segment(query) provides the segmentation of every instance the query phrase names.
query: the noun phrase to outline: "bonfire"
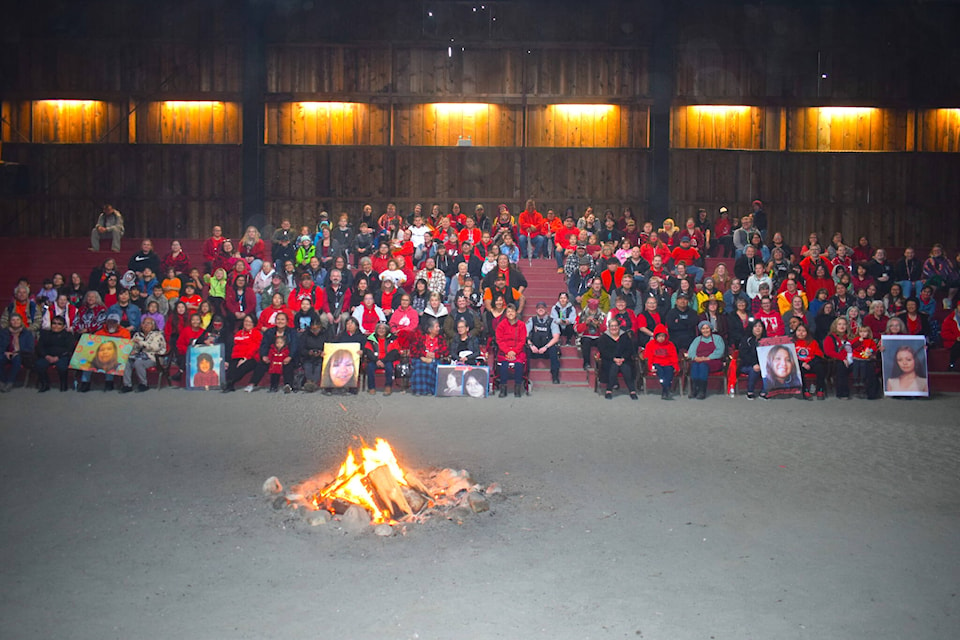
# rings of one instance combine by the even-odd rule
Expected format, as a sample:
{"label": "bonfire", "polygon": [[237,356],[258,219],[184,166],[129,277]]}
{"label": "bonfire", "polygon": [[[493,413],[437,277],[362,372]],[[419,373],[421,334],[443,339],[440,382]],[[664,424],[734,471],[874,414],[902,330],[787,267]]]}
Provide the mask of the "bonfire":
{"label": "bonfire", "polygon": [[[359,446],[349,448],[343,462],[333,479],[329,473],[318,474],[284,492],[280,481],[273,476],[264,483],[264,493],[275,497],[273,506],[280,508],[287,506],[301,510],[310,524],[326,521],[332,516],[340,516],[362,510],[369,516],[369,525],[392,525],[402,522],[416,522],[438,513],[449,513],[464,507],[467,512],[480,513],[490,509],[486,497],[501,493],[496,482],[486,487],[474,483],[467,470],[435,469],[415,473],[402,467],[389,443],[378,437],[371,448],[361,438]],[[321,520],[311,514],[330,513]]]}

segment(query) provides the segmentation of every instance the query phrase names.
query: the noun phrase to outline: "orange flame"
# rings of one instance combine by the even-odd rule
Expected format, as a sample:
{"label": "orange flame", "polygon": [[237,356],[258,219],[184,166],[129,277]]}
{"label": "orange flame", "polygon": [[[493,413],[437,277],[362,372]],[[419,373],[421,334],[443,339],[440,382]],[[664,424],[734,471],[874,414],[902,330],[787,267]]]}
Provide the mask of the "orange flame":
{"label": "orange flame", "polygon": [[361,439],[361,445],[356,453],[351,446],[334,480],[310,498],[310,502],[314,508],[320,509],[335,500],[339,500],[359,505],[371,512],[373,523],[391,522],[393,514],[388,511],[381,510],[374,498],[363,482],[365,476],[379,467],[386,466],[397,483],[404,486],[409,486],[404,473],[396,459],[394,452],[386,440],[377,437],[374,448],[369,448]]}

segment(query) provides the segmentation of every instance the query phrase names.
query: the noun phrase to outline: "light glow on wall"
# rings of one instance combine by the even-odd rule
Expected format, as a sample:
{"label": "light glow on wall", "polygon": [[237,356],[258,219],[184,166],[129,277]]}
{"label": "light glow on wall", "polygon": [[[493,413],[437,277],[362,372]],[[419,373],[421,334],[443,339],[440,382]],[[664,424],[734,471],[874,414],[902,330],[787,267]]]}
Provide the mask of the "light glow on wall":
{"label": "light glow on wall", "polygon": [[737,105],[690,105],[690,109],[701,114],[711,116],[722,116],[738,114],[743,114],[749,112],[752,108],[751,106]]}
{"label": "light glow on wall", "polygon": [[298,102],[299,106],[305,111],[336,110],[342,110],[346,108],[352,108],[359,103],[343,102]]}
{"label": "light glow on wall", "polygon": [[615,109],[614,105],[608,104],[556,104],[549,105],[548,109],[560,114],[567,116],[591,116],[596,117],[605,115],[610,113]]}
{"label": "light glow on wall", "polygon": [[73,108],[87,108],[95,105],[99,102],[95,100],[39,100],[38,103],[44,105],[57,108],[58,110]]}
{"label": "light glow on wall", "polygon": [[873,114],[877,108],[869,107],[819,107],[819,114],[821,117],[832,118],[844,118],[868,116]]}

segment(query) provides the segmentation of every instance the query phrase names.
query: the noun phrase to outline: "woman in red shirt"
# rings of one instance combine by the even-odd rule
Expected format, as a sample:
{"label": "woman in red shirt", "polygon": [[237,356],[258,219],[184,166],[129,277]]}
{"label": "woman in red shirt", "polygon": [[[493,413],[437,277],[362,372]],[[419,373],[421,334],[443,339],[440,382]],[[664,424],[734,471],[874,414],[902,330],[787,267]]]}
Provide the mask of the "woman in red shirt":
{"label": "woman in red shirt", "polygon": [[828,333],[823,342],[823,350],[825,357],[833,361],[835,366],[834,380],[836,388],[837,399],[850,399],[849,386],[850,368],[853,362],[852,353],[852,344],[849,333],[847,319],[843,317],[839,317],[833,320]]}
{"label": "woman in red shirt", "polygon": [[497,365],[499,369],[499,381],[500,387],[499,398],[507,397],[507,382],[511,367],[513,367],[514,391],[514,396],[518,398],[523,395],[523,377],[526,365],[526,353],[525,349],[527,337],[526,325],[518,319],[517,307],[511,303],[507,305],[504,313],[505,319],[498,324],[496,330],[497,352]]}
{"label": "woman in red shirt", "polygon": [[410,385],[411,393],[415,396],[428,395],[435,395],[437,376],[437,368],[440,359],[448,357],[448,347],[440,331],[440,324],[436,318],[428,317],[424,322],[423,332],[414,332],[410,351],[412,366]]}
{"label": "woman in red shirt", "polygon": [[235,384],[248,373],[252,373],[256,366],[258,360],[262,337],[261,331],[257,327],[252,315],[248,315],[243,318],[241,328],[234,334],[232,352],[226,375],[227,381],[223,389],[224,393],[235,391]]}

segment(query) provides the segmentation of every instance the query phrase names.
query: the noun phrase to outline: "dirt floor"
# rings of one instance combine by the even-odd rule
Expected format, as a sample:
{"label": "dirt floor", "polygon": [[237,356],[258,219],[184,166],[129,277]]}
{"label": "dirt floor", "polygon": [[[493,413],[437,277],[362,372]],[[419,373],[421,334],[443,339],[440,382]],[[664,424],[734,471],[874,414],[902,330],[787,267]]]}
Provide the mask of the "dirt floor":
{"label": "dirt floor", "polygon": [[[705,401],[618,398],[608,403],[584,389],[561,391],[547,388],[524,400],[354,397],[165,391],[129,395],[15,391],[0,398],[0,638],[172,638],[643,638],[648,640],[909,638],[913,640],[955,637],[960,609],[960,396],[945,396],[926,401],[754,401],[713,396]],[[505,498],[460,525],[440,518],[391,537],[345,534],[332,525],[312,527],[272,509],[259,487],[271,474],[288,483],[337,466],[354,434],[387,437],[408,466],[468,468],[481,483],[501,482]]]}

